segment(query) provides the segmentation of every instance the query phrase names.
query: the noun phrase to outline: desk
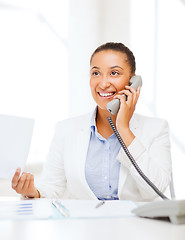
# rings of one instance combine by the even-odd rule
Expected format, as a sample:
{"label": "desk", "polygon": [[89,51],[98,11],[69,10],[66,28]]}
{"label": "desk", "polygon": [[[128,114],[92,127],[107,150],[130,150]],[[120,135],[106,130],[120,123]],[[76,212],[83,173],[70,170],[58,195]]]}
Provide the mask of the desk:
{"label": "desk", "polygon": [[101,219],[81,219],[77,220],[72,219],[56,220],[30,221],[0,221],[0,236],[1,240],[60,240],[114,240],[112,239],[119,240],[136,240],[158,240],[162,239],[171,240],[185,240],[185,225],[173,225],[167,222],[164,222],[146,219],[137,218],[133,218]]}
{"label": "desk", "polygon": [[61,240],[131,240],[165,240],[185,240],[185,225],[174,225],[170,223],[157,220],[146,219],[135,217],[119,218],[109,218],[87,219],[72,219],[50,220],[14,221],[10,220],[6,220],[0,221],[0,239],[3,240]]}

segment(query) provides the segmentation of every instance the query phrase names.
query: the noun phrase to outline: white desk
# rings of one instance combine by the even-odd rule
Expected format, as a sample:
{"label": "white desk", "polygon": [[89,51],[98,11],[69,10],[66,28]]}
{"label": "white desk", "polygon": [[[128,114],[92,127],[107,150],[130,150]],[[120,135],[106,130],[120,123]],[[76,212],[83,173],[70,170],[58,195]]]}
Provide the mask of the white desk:
{"label": "white desk", "polygon": [[185,225],[174,225],[170,223],[157,220],[146,219],[134,217],[124,218],[109,218],[87,219],[73,219],[51,220],[40,220],[24,221],[0,220],[0,239],[3,240],[51,240],[49,239],[56,240],[107,240],[136,240],[134,239],[141,240],[185,240]]}
{"label": "white desk", "polygon": [[77,220],[75,219],[33,221],[0,221],[0,239],[3,240],[50,240],[48,239],[57,240],[114,240],[131,240],[158,240],[162,239],[171,240],[185,240],[185,225],[173,225],[167,222],[164,222],[146,219],[134,218],[113,218],[111,219],[83,219]]}

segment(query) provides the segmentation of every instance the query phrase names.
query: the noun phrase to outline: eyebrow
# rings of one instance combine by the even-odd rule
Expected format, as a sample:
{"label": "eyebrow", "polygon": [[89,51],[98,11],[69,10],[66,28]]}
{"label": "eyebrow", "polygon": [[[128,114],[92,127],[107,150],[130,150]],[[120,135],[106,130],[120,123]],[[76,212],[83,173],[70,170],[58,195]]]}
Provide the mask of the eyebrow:
{"label": "eyebrow", "polygon": [[123,68],[117,65],[113,66],[112,65],[111,69],[115,68],[119,68],[123,70]]}
{"label": "eyebrow", "polygon": [[95,66],[91,68],[91,70],[94,69],[101,69],[99,67]]}
{"label": "eyebrow", "polygon": [[[123,68],[117,65],[110,67],[111,69],[118,68],[119,68],[123,70]],[[101,69],[99,67],[95,66],[94,65],[91,69],[91,70],[94,69]]]}

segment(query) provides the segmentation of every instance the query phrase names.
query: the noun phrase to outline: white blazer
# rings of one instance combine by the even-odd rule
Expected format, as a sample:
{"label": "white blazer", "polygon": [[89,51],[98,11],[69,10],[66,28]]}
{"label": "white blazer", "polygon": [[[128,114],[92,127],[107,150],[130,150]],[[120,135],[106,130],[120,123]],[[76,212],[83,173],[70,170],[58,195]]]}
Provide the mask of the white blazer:
{"label": "white blazer", "polygon": [[[96,197],[89,187],[85,177],[85,166],[91,130],[90,127],[90,120],[93,114],[91,113],[79,117],[68,119],[57,123],[54,136],[43,172],[40,184],[37,187],[42,197],[53,198],[57,198],[90,199],[97,199]],[[136,137],[135,138],[128,148],[140,167],[148,178],[149,178],[163,193],[170,183],[171,177],[171,160],[169,134],[168,123],[164,120],[154,118],[146,117],[136,114],[134,114],[130,122],[130,129]],[[118,195],[119,199],[127,199],[135,201],[150,201],[156,198],[157,196],[153,189],[150,188],[140,176],[130,162],[122,148],[121,149],[116,159],[121,162],[118,189]]]}

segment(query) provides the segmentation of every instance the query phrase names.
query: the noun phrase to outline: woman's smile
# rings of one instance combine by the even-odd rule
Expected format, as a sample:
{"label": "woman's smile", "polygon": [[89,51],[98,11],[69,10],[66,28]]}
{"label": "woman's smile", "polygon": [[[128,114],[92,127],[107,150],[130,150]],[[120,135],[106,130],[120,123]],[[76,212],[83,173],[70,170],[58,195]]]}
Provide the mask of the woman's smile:
{"label": "woman's smile", "polygon": [[115,94],[115,92],[106,92],[102,91],[100,92],[99,90],[98,94],[101,98],[108,99],[112,98]]}

